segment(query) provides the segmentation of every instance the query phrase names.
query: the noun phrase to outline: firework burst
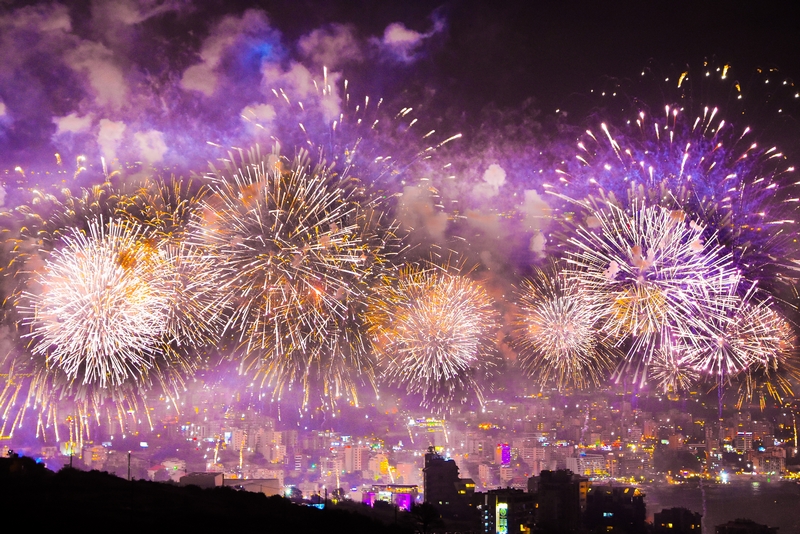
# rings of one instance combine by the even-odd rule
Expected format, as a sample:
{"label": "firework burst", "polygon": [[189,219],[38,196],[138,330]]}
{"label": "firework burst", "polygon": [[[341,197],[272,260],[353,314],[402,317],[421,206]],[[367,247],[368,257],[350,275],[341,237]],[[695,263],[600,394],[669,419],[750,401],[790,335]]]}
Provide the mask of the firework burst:
{"label": "firework burst", "polygon": [[113,218],[123,197],[109,182],[98,185],[81,189],[76,196],[67,188],[50,192],[46,187],[29,189],[25,198],[13,210],[2,212],[3,240],[3,250],[8,258],[3,269],[5,277],[3,288],[6,294],[3,303],[8,322],[20,321],[15,309],[11,306],[26,289],[33,274],[40,271],[46,258],[66,235],[70,235],[76,228],[87,232],[89,221],[101,218],[107,221]]}
{"label": "firework burst", "polygon": [[[630,115],[620,120],[612,118],[580,135],[577,156],[559,171],[560,191],[569,198],[584,199],[593,206],[613,204],[626,209],[644,203],[682,210],[705,228],[705,239],[713,236],[731,254],[733,262],[747,280],[760,281],[762,288],[774,292],[793,284],[799,275],[794,228],[796,221],[795,212],[800,193],[793,166],[776,146],[761,143],[759,134],[744,120],[765,123],[765,115],[778,116],[782,109],[753,112],[745,103],[759,100],[755,95],[743,100],[744,89],[731,75],[728,65],[715,69],[705,66],[702,73],[685,71],[676,76],[667,76],[669,87],[659,84],[659,96],[668,100],[660,109],[649,106],[641,99],[635,98],[627,105]],[[691,81],[700,79],[718,86],[723,109],[707,103],[712,90],[702,90],[704,102],[694,98]],[[761,87],[781,81],[774,73],[762,73]],[[605,94],[623,95],[624,91],[620,86]],[[772,93],[762,96],[769,101],[781,100]]]}
{"label": "firework burst", "polygon": [[[151,428],[146,395],[156,384],[177,409],[177,398],[184,385],[184,378],[191,375],[196,367],[195,357],[182,350],[183,345],[197,345],[201,333],[215,324],[204,316],[201,327],[190,323],[199,316],[177,312],[176,305],[193,312],[187,295],[203,295],[196,287],[204,282],[196,276],[197,268],[192,266],[190,277],[194,280],[187,288],[181,277],[187,275],[186,256],[172,253],[147,230],[126,221],[97,219],[88,223],[88,232],[75,230],[61,238],[62,245],[51,253],[39,270],[31,274],[30,289],[16,300],[28,347],[12,349],[3,362],[6,378],[0,397],[3,427],[19,428],[29,410],[35,412],[37,435],[43,435],[51,426],[59,440],[59,425],[69,420],[71,435],[77,440],[90,439],[91,422],[100,423],[105,416],[118,422],[122,429],[139,427],[139,415],[144,414]],[[193,305],[198,306],[204,298],[192,298]]]}
{"label": "firework burst", "polygon": [[226,328],[235,334],[243,352],[242,371],[261,376],[262,382],[274,386],[277,394],[296,383],[302,384],[306,403],[314,385],[320,386],[323,394],[334,398],[346,394],[356,395],[357,378],[361,373],[369,380],[372,364],[360,338],[356,310],[364,298],[365,284],[379,271],[386,241],[372,233],[362,206],[351,198],[357,183],[341,180],[325,162],[312,166],[307,153],[302,152],[291,162],[276,152],[264,158],[255,149],[242,171],[229,165],[227,171],[212,172],[212,194],[202,202],[203,212],[190,224],[195,245],[217,258],[222,288],[232,309]]}
{"label": "firework burst", "polygon": [[45,356],[48,365],[63,371],[70,380],[85,384],[97,383],[101,388],[144,378],[158,354],[158,345],[167,328],[170,300],[169,269],[155,245],[140,228],[112,222],[107,227],[101,220],[90,223],[88,235],[77,231],[63,238],[64,246],[52,253],[36,282],[41,288],[41,292],[22,295],[31,305],[22,309],[28,316],[24,323],[30,325],[31,350],[34,355]]}
{"label": "firework burst", "polygon": [[583,291],[583,287],[577,279],[566,280],[559,272],[548,273],[539,270],[535,278],[525,280],[519,293],[519,310],[514,321],[521,366],[529,376],[536,377],[543,386],[551,380],[559,390],[571,387],[583,389],[591,385],[597,386],[611,367],[611,349],[603,344],[603,337],[596,331],[604,312]]}
{"label": "firework burst", "polygon": [[188,345],[193,349],[216,342],[222,330],[224,313],[227,308],[224,292],[219,291],[217,280],[216,258],[201,247],[193,246],[186,242],[189,221],[199,213],[201,201],[208,192],[208,188],[192,180],[183,180],[173,176],[168,179],[161,177],[150,177],[118,206],[116,212],[119,217],[145,229],[157,244],[163,261],[169,266],[171,301],[167,340],[178,350],[181,345]]}
{"label": "firework burst", "polygon": [[426,267],[407,266],[402,268],[396,280],[388,280],[372,295],[366,317],[368,332],[380,360],[384,379],[390,383],[404,388],[408,393],[422,396],[422,404],[438,411],[453,409],[456,403],[466,403],[473,395],[482,402],[483,388],[476,379],[480,373],[490,371],[495,364],[493,356],[494,338],[498,324],[492,301],[481,286],[456,270],[431,265]]}
{"label": "firework burst", "polygon": [[684,332],[705,327],[707,318],[714,315],[720,305],[725,305],[726,289],[736,285],[739,279],[728,258],[712,240],[704,241],[702,227],[687,221],[684,213],[656,206],[635,207],[630,213],[611,204],[606,210],[594,211],[570,242],[574,250],[568,253],[566,277],[583,283],[587,295],[596,305],[608,312],[601,330],[619,343],[630,339],[632,343],[628,353],[628,361],[638,354],[646,366],[664,333],[673,330]]}
{"label": "firework burst", "polygon": [[779,400],[792,392],[790,381],[799,377],[795,348],[796,337],[792,326],[775,309],[775,304],[770,298],[759,300],[755,285],[751,284],[742,297],[733,293],[728,300],[720,300],[717,304],[718,311],[705,328],[681,333],[683,339],[691,342],[683,361],[694,368],[701,376],[715,381],[717,388],[728,382],[739,382],[739,404],[757,397],[763,408],[767,395]]}
{"label": "firework burst", "polygon": [[182,223],[193,205],[185,194],[189,188],[153,179],[143,187],[127,194],[107,181],[73,193],[67,188],[51,191],[46,187],[30,190],[26,201],[4,216],[10,260],[5,284],[10,305],[8,323],[18,324],[9,337],[20,331],[25,337],[14,342],[2,364],[5,381],[0,400],[4,427],[18,428],[31,410],[37,418],[37,435],[43,435],[47,429],[55,429],[57,439],[66,414],[78,439],[88,438],[91,421],[99,423],[102,413],[117,421],[121,429],[137,429],[141,413],[147,417],[146,396],[156,384],[174,405],[187,377],[195,371],[200,346],[216,341],[223,308],[216,293],[212,259],[178,240]]}
{"label": "firework burst", "polygon": [[797,336],[793,325],[771,308],[760,308],[758,313],[752,318],[760,324],[755,330],[767,336],[762,342],[763,352],[757,355],[746,369],[733,379],[738,385],[739,398],[737,404],[739,408],[746,402],[757,400],[762,411],[766,405],[767,398],[771,398],[782,404],[785,398],[794,396],[793,384],[800,383],[800,362],[797,351]]}

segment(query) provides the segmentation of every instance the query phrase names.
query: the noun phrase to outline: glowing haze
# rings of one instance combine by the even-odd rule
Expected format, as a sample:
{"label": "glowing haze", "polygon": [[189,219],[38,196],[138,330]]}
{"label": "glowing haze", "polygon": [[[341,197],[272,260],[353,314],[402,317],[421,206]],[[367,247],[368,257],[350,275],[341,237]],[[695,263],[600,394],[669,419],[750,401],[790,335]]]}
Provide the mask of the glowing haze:
{"label": "glowing haze", "polygon": [[[311,12],[308,20],[254,8],[219,11],[185,2],[44,3],[3,10],[0,15],[0,143],[3,295],[0,411],[15,426],[30,408],[41,419],[62,402],[78,417],[105,404],[108,412],[138,411],[153,390],[174,401],[198,370],[234,369],[276,401],[298,389],[302,405],[374,398],[382,388],[402,390],[432,412],[482,404],[496,383],[519,368],[531,388],[580,389],[600,386],[610,377],[667,391],[685,390],[700,382],[737,390],[739,402],[784,398],[800,376],[793,321],[800,262],[795,229],[800,194],[796,172],[798,90],[783,72],[762,68],[737,79],[730,64],[709,60],[678,68],[650,63],[634,79],[585,80],[581,94],[565,96],[558,109],[542,109],[533,97],[536,88],[514,87],[528,96],[504,107],[497,102],[464,112],[452,85],[469,83],[435,72],[459,44],[449,8],[414,10],[415,17],[395,18],[389,9],[379,24],[357,24]],[[478,77],[507,80],[513,71],[478,73]],[[481,30],[495,37],[498,29],[487,23]]]}

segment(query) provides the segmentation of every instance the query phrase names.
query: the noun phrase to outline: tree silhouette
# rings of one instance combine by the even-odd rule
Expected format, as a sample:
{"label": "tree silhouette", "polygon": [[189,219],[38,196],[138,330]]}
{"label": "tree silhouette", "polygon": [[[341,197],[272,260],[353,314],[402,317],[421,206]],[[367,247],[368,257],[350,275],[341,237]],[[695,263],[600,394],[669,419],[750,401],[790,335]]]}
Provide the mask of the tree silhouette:
{"label": "tree silhouette", "polygon": [[411,508],[411,513],[416,523],[421,530],[422,534],[427,534],[432,532],[432,528],[444,525],[437,507],[429,503],[423,503],[421,504],[416,504]]}

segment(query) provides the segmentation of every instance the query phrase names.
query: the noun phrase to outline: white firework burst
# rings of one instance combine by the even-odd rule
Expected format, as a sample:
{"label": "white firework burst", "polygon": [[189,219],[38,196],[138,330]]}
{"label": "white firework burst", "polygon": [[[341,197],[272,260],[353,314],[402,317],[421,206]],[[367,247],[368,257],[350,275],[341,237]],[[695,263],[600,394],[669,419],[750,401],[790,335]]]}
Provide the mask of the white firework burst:
{"label": "white firework burst", "polygon": [[33,277],[40,291],[24,293],[23,300],[30,303],[21,309],[27,316],[23,322],[31,327],[29,336],[32,354],[44,356],[48,365],[63,371],[70,381],[103,387],[120,385],[128,380],[144,378],[158,356],[160,342],[167,329],[171,301],[170,280],[171,270],[162,253],[139,226],[114,222],[105,225],[101,219],[89,222],[87,235],[76,230],[63,238],[63,246],[52,253],[41,272]]}
{"label": "white firework burst", "polygon": [[577,235],[569,240],[573,250],[568,253],[566,276],[583,284],[589,298],[608,312],[602,330],[621,344],[630,340],[629,361],[637,357],[646,367],[664,333],[671,330],[682,332],[707,329],[709,317],[713,318],[730,294],[729,289],[738,285],[739,277],[731,263],[729,254],[723,254],[712,239],[703,239],[703,228],[686,219],[685,213],[656,206],[638,206],[629,212],[610,204],[607,209],[595,210],[584,225],[577,229]]}

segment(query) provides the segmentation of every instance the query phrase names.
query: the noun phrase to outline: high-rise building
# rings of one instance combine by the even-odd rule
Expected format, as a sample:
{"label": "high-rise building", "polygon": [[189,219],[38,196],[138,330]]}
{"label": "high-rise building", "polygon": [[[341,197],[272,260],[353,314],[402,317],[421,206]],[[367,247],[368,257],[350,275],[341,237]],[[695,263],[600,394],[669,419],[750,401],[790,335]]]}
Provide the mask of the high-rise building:
{"label": "high-rise building", "polygon": [[786,463],[786,449],[779,447],[770,447],[762,451],[751,450],[746,453],[745,457],[748,461],[752,462],[753,470],[758,473],[772,473],[781,474],[785,471]]}
{"label": "high-rise building", "polygon": [[738,453],[743,453],[752,450],[753,446],[753,433],[749,431],[738,431],[735,438],[734,442],[734,446]]}
{"label": "high-rise building", "polygon": [[626,449],[625,450],[609,452],[606,457],[606,463],[611,477],[618,478],[635,478],[640,479],[648,475],[652,470],[652,453],[645,449],[634,450]]}
{"label": "high-rise building", "polygon": [[366,464],[369,458],[370,448],[357,445],[346,445],[344,448],[344,468],[345,472],[350,473],[360,471],[366,468]]}
{"label": "high-rise building", "polygon": [[508,443],[501,443],[496,446],[495,450],[494,463],[500,465],[508,465],[511,460],[511,451],[510,447]]}
{"label": "high-rise building", "polygon": [[233,429],[231,436],[230,445],[231,449],[238,452],[246,447],[247,443],[247,432],[242,429]]}
{"label": "high-rise building", "polygon": [[424,502],[435,505],[442,515],[457,518],[465,518],[470,515],[471,508],[471,498],[475,485],[471,479],[460,479],[458,467],[453,459],[446,459],[437,453],[431,446],[425,456],[425,466],[423,471]]}
{"label": "high-rise building", "polygon": [[500,485],[503,487],[507,486],[510,481],[514,476],[514,468],[508,465],[502,465],[499,467],[499,471]]}
{"label": "high-rise building", "polygon": [[478,465],[478,478],[482,485],[486,486],[492,483],[492,469],[490,465],[483,463]]}
{"label": "high-rise building", "polygon": [[538,506],[536,517],[536,525],[540,531],[555,534],[577,533],[581,527],[582,518],[586,508],[586,501],[589,485],[588,478],[575,474],[568,470],[560,470],[556,471],[544,470],[539,476],[529,479],[529,493],[536,493]]}
{"label": "high-rise building", "polygon": [[[377,476],[389,476],[389,467],[388,458],[386,454],[382,452],[378,452],[369,458],[367,462],[367,469]],[[362,470],[364,466],[363,458],[362,461]]]}
{"label": "high-rise building", "polygon": [[705,440],[706,450],[708,454],[714,454],[720,449],[719,433],[717,426],[709,420],[705,424],[704,428],[705,434]]}
{"label": "high-rise building", "polygon": [[431,446],[425,456],[425,466],[423,470],[423,488],[425,502],[437,505],[448,505],[452,502],[455,502],[458,497],[456,486],[459,480],[459,470],[454,460],[442,458]]}
{"label": "high-rise building", "polygon": [[538,460],[545,460],[545,448],[539,444],[526,444],[522,447],[521,454],[523,460],[530,465],[533,461]]}

